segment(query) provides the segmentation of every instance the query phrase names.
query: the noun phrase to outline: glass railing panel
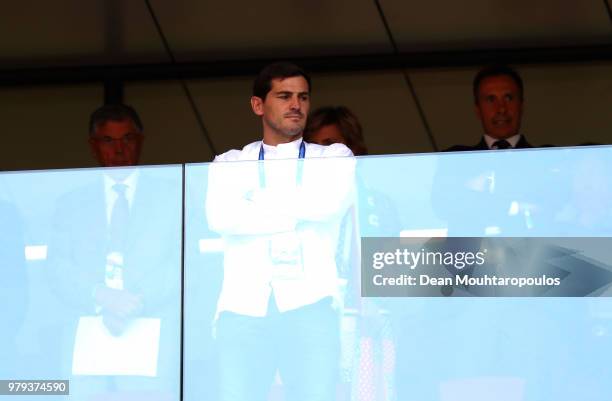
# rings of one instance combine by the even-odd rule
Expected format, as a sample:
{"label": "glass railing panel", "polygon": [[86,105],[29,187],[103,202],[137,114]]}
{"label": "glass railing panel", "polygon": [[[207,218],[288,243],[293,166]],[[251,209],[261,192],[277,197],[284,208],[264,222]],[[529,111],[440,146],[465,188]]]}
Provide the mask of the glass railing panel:
{"label": "glass railing panel", "polygon": [[[445,267],[442,272],[451,277],[459,274],[496,276],[539,277],[542,271],[560,279],[560,286],[515,288],[454,285],[450,292],[444,286],[430,287],[439,298],[431,298],[432,292],[418,293],[427,286],[418,282],[422,274],[432,275],[435,267],[421,266],[397,270],[415,276],[416,286],[404,286],[404,296],[361,299],[367,306],[368,315],[361,317],[362,332],[374,331],[374,335],[366,337],[372,348],[378,371],[394,368],[393,379],[370,386],[377,389],[383,388],[403,400],[540,400],[607,399],[612,388],[606,378],[612,371],[602,355],[610,355],[609,333],[611,302],[606,296],[610,293],[612,214],[609,192],[612,181],[611,148],[602,147],[404,156],[360,159],[358,168],[364,181],[357,188],[371,188],[394,207],[380,208],[371,215],[386,215],[388,210],[396,211],[396,217],[378,218],[389,222],[400,221],[403,226],[386,231],[391,225],[367,226],[372,217],[360,215],[370,231],[367,236],[392,236],[401,238],[379,242],[390,247],[420,251],[441,250],[457,252],[488,250],[503,256],[469,272]],[[371,272],[373,259],[362,260],[363,269]],[[390,296],[397,286],[388,286],[381,293]],[[369,196],[360,191],[360,199]]]}
{"label": "glass railing panel", "polygon": [[130,169],[93,169],[5,173],[0,175],[1,244],[2,293],[0,378],[20,380],[69,380],[70,400],[117,399],[177,400],[179,396],[181,263],[182,235],[182,166],[167,166]]}
{"label": "glass railing panel", "polygon": [[[344,162],[315,160],[218,163],[186,166],[186,181],[184,399],[242,399],[236,388],[271,400],[292,399],[332,388],[335,400],[543,400],[606,399],[609,393],[610,318],[612,309],[609,299],[610,247],[605,244],[612,233],[611,180],[612,148],[601,147],[369,157]],[[514,252],[505,267],[517,274],[532,248],[556,251],[552,275],[563,271],[561,286],[531,292],[477,291],[463,287],[436,296],[362,296],[363,270],[372,266],[363,250],[373,243],[372,237],[390,246],[448,246],[480,250],[484,244],[498,252]],[[278,328],[286,337],[264,330],[246,316]],[[316,286],[298,274],[322,274]],[[317,369],[308,370],[308,361],[316,361]],[[570,277],[575,290],[566,292]],[[543,264],[530,261],[529,268]]]}

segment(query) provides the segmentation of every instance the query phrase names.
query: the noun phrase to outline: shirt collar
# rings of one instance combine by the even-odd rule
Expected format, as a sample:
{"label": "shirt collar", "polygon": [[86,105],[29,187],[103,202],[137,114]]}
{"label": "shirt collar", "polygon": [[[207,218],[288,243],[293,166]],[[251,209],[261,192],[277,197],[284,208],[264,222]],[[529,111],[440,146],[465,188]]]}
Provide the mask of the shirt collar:
{"label": "shirt collar", "polygon": [[104,177],[104,185],[107,201],[110,194],[116,195],[114,189],[113,191],[113,186],[118,183],[126,184],[126,190],[125,194],[129,204],[131,207],[136,186],[138,182],[139,170],[135,168],[129,174],[126,178],[122,180],[118,180],[105,172]]}
{"label": "shirt collar", "polygon": [[[521,136],[521,134],[517,134],[515,135],[504,139],[511,145],[512,148],[515,148],[519,141]],[[484,139],[487,145],[488,149],[492,149],[493,144],[500,139],[494,138],[486,134],[484,134]]]}
{"label": "shirt collar", "polygon": [[276,146],[264,144],[262,140],[263,147],[265,154],[266,159],[279,158],[297,158],[299,153],[299,149],[303,140],[301,137],[293,141],[286,143],[282,143]]}

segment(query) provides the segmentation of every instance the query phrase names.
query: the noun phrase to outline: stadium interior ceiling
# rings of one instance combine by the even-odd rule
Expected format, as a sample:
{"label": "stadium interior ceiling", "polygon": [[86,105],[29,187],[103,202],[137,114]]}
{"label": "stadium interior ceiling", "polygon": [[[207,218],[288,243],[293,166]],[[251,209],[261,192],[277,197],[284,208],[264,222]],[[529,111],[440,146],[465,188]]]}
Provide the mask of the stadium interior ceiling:
{"label": "stadium interior ceiling", "polygon": [[521,73],[526,88],[522,130],[533,144],[571,145],[588,142],[612,144],[612,13],[610,0],[481,0],[421,2],[400,0],[289,0],[211,2],[190,0],[55,0],[25,0],[3,4],[0,28],[0,116],[5,131],[0,149],[0,170],[14,170],[86,167],[95,165],[87,146],[87,123],[90,112],[104,102],[122,101],[137,108],[144,122],[146,139],[142,162],[148,164],[207,162],[216,154],[260,138],[261,128],[249,105],[252,79],[262,65],[274,60],[294,60],[313,73],[313,106],[347,105],[361,120],[370,154],[435,152],[455,144],[476,144],[482,132],[474,113],[471,84],[474,74],[483,64],[508,63]]}

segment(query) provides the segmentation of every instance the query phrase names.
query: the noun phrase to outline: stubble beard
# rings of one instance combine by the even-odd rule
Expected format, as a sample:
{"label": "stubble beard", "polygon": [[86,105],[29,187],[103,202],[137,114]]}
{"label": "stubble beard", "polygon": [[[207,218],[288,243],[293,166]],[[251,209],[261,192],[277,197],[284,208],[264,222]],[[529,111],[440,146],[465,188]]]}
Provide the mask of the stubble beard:
{"label": "stubble beard", "polygon": [[301,136],[304,130],[305,122],[302,124],[297,124],[290,126],[282,126],[282,124],[277,124],[273,122],[269,121],[268,122],[269,127],[279,136],[291,139],[297,136]]}

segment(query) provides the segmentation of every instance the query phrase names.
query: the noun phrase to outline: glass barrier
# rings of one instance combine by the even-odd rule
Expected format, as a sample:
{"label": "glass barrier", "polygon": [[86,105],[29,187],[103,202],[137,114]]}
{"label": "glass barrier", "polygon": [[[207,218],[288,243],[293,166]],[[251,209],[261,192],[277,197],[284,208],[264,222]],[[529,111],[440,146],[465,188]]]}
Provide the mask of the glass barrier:
{"label": "glass barrier", "polygon": [[[612,304],[609,297],[612,280],[612,147],[595,147],[366,157],[195,164],[182,166],[0,173],[0,379],[33,380],[69,380],[69,396],[56,395],[57,400],[180,399],[181,360],[184,400],[381,400],[607,400],[611,392]],[[181,257],[185,282],[181,291]],[[522,278],[534,280],[515,286]]]}
{"label": "glass barrier", "polygon": [[[0,267],[2,271],[0,312],[0,380],[69,380],[69,395],[52,397],[52,399],[89,400],[129,399],[134,400],[175,400],[179,399],[181,266],[182,232],[182,166],[169,166],[132,169],[99,169],[6,173],[0,175]],[[27,399],[36,398],[55,388],[41,388],[37,392],[21,388]],[[3,386],[2,394],[9,396],[20,388]]]}
{"label": "glass barrier", "polygon": [[[364,354],[379,375],[367,383],[372,399],[425,400],[573,400],[578,399],[601,400],[609,398],[612,387],[606,379],[612,372],[606,357],[612,350],[612,305],[609,286],[612,257],[610,237],[612,233],[611,163],[612,147],[490,152],[466,152],[451,154],[406,156],[360,159],[358,165],[358,188],[361,211],[362,236],[393,236],[426,245],[430,237],[450,237],[462,240],[447,242],[449,250],[480,250],[493,244],[504,258],[493,267],[500,273],[502,263],[526,275],[525,266],[533,265],[534,245],[546,238],[546,248],[563,254],[562,258],[537,259],[536,268],[548,266],[564,274],[562,284],[575,280],[582,284],[592,281],[591,273],[598,278],[594,286],[581,288],[576,292],[558,291],[553,298],[507,298],[503,287],[485,293],[488,298],[478,297],[477,287],[467,287],[465,297],[426,298],[406,297],[362,298],[359,338],[361,343],[356,352],[354,369],[363,373]],[[359,392],[363,385],[358,376],[353,382]],[[589,298],[563,297],[573,294]],[[393,289],[384,289],[389,296]]]}
{"label": "glass barrier", "polygon": [[[597,147],[365,157],[354,159],[316,159],[186,165],[184,399],[257,400],[502,400],[603,400],[609,398],[611,368],[606,357],[612,353],[612,308],[609,285],[612,281],[612,196],[612,147]],[[487,274],[530,275],[541,271],[559,279],[561,285],[528,285],[529,291],[508,292],[508,286],[478,291],[478,284],[453,286],[435,297],[381,292],[377,297],[367,296],[365,269],[373,268],[367,250],[374,245],[422,250],[479,251],[486,247],[494,256],[481,267],[462,271],[461,276],[487,268]]]}

